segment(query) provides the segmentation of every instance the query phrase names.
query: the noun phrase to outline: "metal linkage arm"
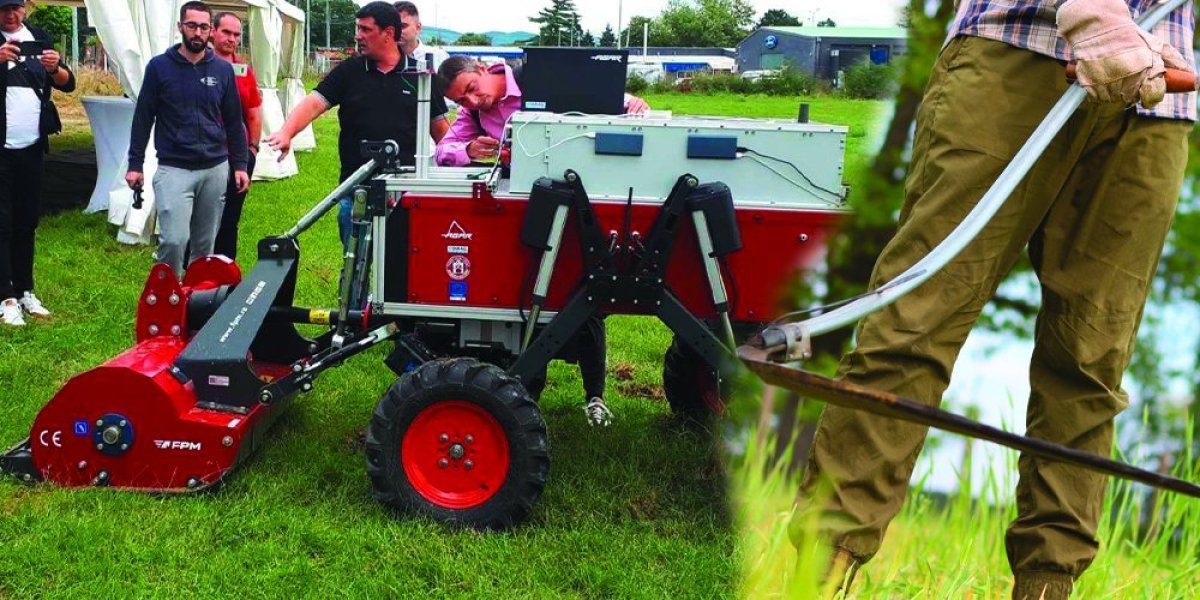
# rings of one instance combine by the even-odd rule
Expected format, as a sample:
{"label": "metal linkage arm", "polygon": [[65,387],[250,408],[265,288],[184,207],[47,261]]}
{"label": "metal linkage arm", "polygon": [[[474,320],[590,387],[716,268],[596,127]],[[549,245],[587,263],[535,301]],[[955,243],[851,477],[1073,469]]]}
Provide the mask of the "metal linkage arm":
{"label": "metal linkage arm", "polygon": [[353,188],[367,178],[376,169],[377,163],[372,159],[363,165],[331,192],[293,227],[280,237],[289,238],[294,238],[311,227],[324,214],[337,205],[342,198],[346,197]]}

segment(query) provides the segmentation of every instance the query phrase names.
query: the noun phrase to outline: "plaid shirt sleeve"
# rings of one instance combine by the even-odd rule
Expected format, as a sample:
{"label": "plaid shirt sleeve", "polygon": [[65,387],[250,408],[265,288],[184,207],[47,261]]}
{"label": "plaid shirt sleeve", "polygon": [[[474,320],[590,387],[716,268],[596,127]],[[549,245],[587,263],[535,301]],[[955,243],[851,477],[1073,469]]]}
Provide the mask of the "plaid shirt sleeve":
{"label": "plaid shirt sleeve", "polygon": [[[1058,35],[1055,17],[1055,0],[960,0],[956,14],[949,28],[947,40],[966,35],[992,39],[1064,61],[1072,60],[1070,46]],[[1194,5],[1189,1],[1171,14],[1154,28],[1152,33],[1174,46],[1195,70],[1195,57],[1192,47],[1195,28]],[[1196,93],[1168,94],[1162,103],[1150,110],[1138,108],[1139,114],[1152,117],[1196,121]],[[1153,7],[1158,0],[1127,0],[1132,16],[1136,18]]]}

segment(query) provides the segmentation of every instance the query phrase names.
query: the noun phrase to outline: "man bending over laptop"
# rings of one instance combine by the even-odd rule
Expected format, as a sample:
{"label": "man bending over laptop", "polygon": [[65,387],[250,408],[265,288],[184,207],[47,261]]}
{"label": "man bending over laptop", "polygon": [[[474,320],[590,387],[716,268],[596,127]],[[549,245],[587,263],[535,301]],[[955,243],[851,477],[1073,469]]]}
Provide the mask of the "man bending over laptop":
{"label": "man bending over laptop", "polygon": [[[487,67],[475,59],[463,56],[454,56],[444,61],[437,73],[447,98],[461,105],[457,119],[436,146],[435,157],[437,164],[445,166],[465,166],[473,161],[496,156],[505,124],[511,115],[522,108],[522,95],[513,70],[508,64],[499,64]],[[642,98],[626,95],[624,107],[626,113],[642,113],[650,107]]]}

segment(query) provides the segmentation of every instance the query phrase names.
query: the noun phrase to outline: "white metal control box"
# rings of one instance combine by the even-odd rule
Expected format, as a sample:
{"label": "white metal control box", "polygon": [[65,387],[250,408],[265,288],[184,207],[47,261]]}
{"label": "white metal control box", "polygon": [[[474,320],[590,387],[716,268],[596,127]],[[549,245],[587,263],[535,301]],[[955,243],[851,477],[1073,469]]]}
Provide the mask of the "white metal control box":
{"label": "white metal control box", "polygon": [[721,181],[730,187],[736,203],[830,208],[843,206],[845,193],[842,182],[847,127],[762,119],[690,117],[583,115],[519,112],[512,116],[507,133],[511,143],[510,191],[529,190],[539,177],[561,178],[568,168],[580,174],[590,197],[625,199],[632,187],[634,198],[665,197],[680,174],[691,173],[702,182]]}

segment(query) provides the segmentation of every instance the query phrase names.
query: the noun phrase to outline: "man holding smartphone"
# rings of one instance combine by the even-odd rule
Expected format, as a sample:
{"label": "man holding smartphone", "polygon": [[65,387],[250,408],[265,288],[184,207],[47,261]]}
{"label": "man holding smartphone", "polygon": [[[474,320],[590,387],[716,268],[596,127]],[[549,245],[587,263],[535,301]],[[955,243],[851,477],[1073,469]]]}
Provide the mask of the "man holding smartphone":
{"label": "man holding smartphone", "polygon": [[156,260],[168,264],[180,276],[193,259],[212,254],[223,210],[225,192],[231,169],[237,192],[243,193],[249,187],[247,137],[242,118],[242,108],[233,69],[229,63],[218,59],[208,45],[212,29],[212,11],[204,2],[188,1],[181,6],[178,26],[181,42],[151,60],[147,66],[132,122],[126,183],[135,190],[144,185],[143,167],[146,149],[152,130],[159,164],[152,183],[157,204],[160,233]]}
{"label": "man holding smartphone", "polygon": [[40,214],[41,183],[47,134],[54,133],[43,119],[43,110],[52,110],[49,100],[52,88],[70,93],[75,87],[74,76],[61,62],[48,34],[39,28],[26,26],[24,0],[0,0],[0,29],[4,43],[0,47],[0,60],[4,73],[0,80],[0,95],[5,105],[0,111],[0,134],[4,138],[0,150],[0,324],[15,326],[25,325],[24,315],[43,317],[50,314],[33,291],[34,237]]}

